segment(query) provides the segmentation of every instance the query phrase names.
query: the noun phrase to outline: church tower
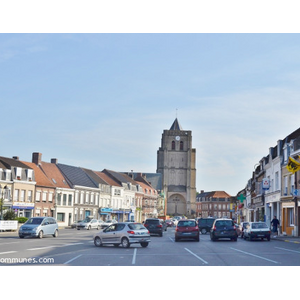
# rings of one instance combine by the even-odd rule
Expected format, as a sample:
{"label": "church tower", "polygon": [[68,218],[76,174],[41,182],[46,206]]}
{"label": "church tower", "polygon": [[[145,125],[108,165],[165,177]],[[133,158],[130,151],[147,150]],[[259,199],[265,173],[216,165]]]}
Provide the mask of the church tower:
{"label": "church tower", "polygon": [[191,131],[183,130],[177,118],[176,118],[169,130],[164,130],[162,135],[161,146],[157,152],[157,173],[162,173],[162,184],[165,195],[167,199],[167,215],[185,215],[191,217],[195,217],[196,212],[196,208],[195,204],[196,200],[196,149],[192,149],[192,135]]}

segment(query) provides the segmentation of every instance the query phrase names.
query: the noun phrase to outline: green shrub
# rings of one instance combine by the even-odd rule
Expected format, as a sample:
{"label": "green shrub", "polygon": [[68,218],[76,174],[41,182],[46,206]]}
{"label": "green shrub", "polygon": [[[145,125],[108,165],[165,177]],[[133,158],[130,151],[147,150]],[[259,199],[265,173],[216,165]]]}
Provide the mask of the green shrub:
{"label": "green shrub", "polygon": [[29,218],[23,217],[16,217],[15,220],[16,220],[20,223],[25,223],[28,219]]}
{"label": "green shrub", "polygon": [[3,216],[3,219],[6,220],[15,220],[15,214],[14,210],[9,210],[5,212]]}

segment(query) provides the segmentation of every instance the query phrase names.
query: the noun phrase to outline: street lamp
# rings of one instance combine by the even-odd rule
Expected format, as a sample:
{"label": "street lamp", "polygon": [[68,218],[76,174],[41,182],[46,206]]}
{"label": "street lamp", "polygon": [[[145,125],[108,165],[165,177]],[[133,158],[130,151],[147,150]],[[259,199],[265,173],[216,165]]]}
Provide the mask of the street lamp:
{"label": "street lamp", "polygon": [[3,190],[1,185],[0,184],[1,199],[0,197],[1,211],[1,218],[0,220],[3,220],[3,209],[4,199],[7,189],[8,189],[7,186],[4,186]]}

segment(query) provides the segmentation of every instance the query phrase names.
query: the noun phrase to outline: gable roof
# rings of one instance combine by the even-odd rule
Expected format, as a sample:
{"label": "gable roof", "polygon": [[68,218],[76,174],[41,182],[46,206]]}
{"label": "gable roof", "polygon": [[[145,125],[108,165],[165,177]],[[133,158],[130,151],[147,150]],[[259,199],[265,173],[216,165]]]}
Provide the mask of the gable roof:
{"label": "gable roof", "polygon": [[63,164],[57,164],[58,167],[71,186],[76,186],[74,185],[89,187],[94,188],[98,188],[97,184],[95,184],[85,172],[79,167],[71,166]]}
{"label": "gable roof", "polygon": [[115,186],[122,187],[122,186],[123,185],[118,182],[114,180],[106,174],[102,172],[96,171],[95,170],[95,174],[101,178],[105,183],[111,186]]}
{"label": "gable roof", "polygon": [[4,166],[7,169],[11,169],[13,167],[18,167],[26,169],[31,168],[19,160],[17,159],[12,158],[0,157],[0,161]]}
{"label": "gable roof", "polygon": [[51,181],[55,187],[64,188],[70,188],[70,186],[61,172],[58,168],[56,164],[52,163],[44,162],[42,161],[40,164],[40,168]]}
{"label": "gable roof", "polygon": [[53,188],[55,187],[53,183],[50,180],[39,167],[34,163],[26,162],[22,162],[29,167],[34,170],[35,179],[36,185],[41,186],[47,187],[51,187]]}

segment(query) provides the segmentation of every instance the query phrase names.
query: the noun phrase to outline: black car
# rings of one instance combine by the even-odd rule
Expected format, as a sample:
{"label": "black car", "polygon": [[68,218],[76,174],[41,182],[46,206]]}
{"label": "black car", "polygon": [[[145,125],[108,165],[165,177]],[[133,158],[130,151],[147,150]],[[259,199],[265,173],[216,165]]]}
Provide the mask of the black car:
{"label": "black car", "polygon": [[216,219],[214,222],[212,227],[210,231],[210,237],[212,241],[223,238],[228,238],[232,240],[237,241],[237,236],[238,238],[236,227],[232,219]]}
{"label": "black car", "polygon": [[165,230],[165,226],[166,226],[165,222],[163,222],[163,220],[156,218],[148,218],[150,219],[146,219],[144,223],[144,226],[149,230],[150,234],[157,234],[162,237],[163,235],[163,231]]}
{"label": "black car", "polygon": [[206,234],[208,231],[209,233],[215,220],[215,218],[200,218],[197,220],[198,222],[199,231],[203,234]]}

